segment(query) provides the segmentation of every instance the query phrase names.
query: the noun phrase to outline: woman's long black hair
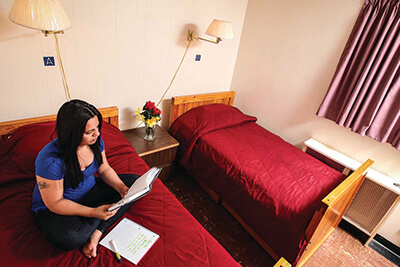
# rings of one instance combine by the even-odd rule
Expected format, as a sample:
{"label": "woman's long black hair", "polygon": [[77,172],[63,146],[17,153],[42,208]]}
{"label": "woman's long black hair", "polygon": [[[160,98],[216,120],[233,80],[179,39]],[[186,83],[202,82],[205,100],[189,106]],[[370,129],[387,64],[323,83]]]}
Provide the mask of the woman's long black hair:
{"label": "woman's long black hair", "polygon": [[[59,110],[57,116],[56,129],[58,137],[59,151],[59,157],[64,160],[65,167],[64,186],[75,188],[83,181],[83,176],[77,156],[77,149],[81,142],[86,126],[87,121],[96,116],[98,117],[99,123],[98,129],[100,134],[102,125],[102,117],[100,113],[93,105],[81,100],[71,100],[71,101],[64,103]],[[90,145],[90,147],[94,154],[95,159],[99,165],[103,162],[100,150],[100,138],[98,138],[94,144]]]}

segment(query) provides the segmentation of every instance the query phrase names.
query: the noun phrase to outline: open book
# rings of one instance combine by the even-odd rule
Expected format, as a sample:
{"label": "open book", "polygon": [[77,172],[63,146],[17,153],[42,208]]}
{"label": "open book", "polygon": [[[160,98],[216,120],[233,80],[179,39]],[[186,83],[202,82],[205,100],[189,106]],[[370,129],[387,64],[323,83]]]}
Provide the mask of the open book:
{"label": "open book", "polygon": [[136,180],[130,188],[128,192],[125,196],[124,198],[123,198],[114,205],[109,208],[108,211],[112,211],[122,206],[137,200],[145,195],[151,191],[151,186],[153,182],[159,174],[160,173],[162,168],[154,167],[152,167],[152,168]]}

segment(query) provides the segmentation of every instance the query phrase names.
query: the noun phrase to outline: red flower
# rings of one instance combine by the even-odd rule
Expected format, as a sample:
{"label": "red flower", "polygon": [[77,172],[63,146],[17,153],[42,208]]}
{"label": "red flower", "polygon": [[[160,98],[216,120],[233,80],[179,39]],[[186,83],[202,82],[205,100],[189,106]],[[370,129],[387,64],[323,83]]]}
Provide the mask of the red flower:
{"label": "red flower", "polygon": [[146,109],[150,110],[156,108],[155,105],[155,103],[150,101],[147,101],[145,104],[144,108],[142,109]]}
{"label": "red flower", "polygon": [[161,114],[161,110],[156,107],[154,107],[152,108],[153,112],[153,115],[157,115]]}

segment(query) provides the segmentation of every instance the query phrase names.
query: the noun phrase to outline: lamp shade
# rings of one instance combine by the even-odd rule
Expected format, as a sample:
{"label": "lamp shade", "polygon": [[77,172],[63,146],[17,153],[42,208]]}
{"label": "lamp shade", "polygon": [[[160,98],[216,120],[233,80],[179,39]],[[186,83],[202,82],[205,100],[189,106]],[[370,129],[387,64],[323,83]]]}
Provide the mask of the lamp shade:
{"label": "lamp shade", "polygon": [[28,28],[40,30],[45,31],[52,31],[54,32],[66,30],[72,27],[72,24],[70,20],[61,3],[57,0],[15,0],[12,7],[10,12],[9,19],[13,22],[17,24]]}
{"label": "lamp shade", "polygon": [[233,39],[233,32],[231,23],[227,21],[219,20],[214,19],[206,31],[206,34],[219,38],[226,39]]}

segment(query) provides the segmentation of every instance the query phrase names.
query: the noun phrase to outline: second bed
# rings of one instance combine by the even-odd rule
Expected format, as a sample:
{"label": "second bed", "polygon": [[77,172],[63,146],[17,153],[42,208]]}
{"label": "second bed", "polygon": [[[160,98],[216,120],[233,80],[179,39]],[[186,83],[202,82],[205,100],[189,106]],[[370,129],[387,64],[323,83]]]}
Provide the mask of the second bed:
{"label": "second bed", "polygon": [[216,201],[220,201],[270,254],[277,260],[282,257],[294,265],[301,266],[333,231],[348,207],[364,178],[363,174],[372,163],[369,159],[363,166],[346,179],[346,176],[309,155],[257,124],[255,117],[246,115],[236,108],[232,107],[234,92],[219,93],[177,97],[173,98],[173,123],[168,131],[180,142],[179,153],[180,163]]}

